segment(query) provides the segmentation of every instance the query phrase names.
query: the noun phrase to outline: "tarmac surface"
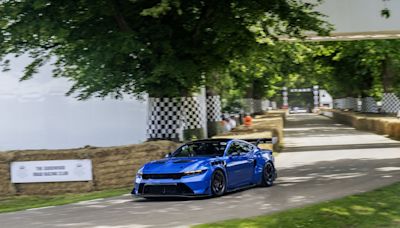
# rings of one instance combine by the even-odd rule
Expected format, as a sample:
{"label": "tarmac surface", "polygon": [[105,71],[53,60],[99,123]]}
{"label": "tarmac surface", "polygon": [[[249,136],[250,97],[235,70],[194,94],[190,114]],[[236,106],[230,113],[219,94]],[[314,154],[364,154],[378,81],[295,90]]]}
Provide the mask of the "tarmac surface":
{"label": "tarmac surface", "polygon": [[51,227],[89,227],[94,228],[187,227],[191,225],[260,215],[337,198],[352,194],[368,191],[400,181],[400,142],[389,139],[384,136],[356,130],[350,127],[335,123],[329,118],[312,114],[298,114],[289,116],[287,125],[285,129],[285,150],[276,157],[276,165],[279,172],[279,176],[275,185],[269,188],[256,187],[233,193],[217,198],[182,200],[166,200],[158,201],[139,199],[132,199],[129,194],[117,197],[87,201],[62,206],[33,209],[17,212],[0,214],[0,226],[9,228],[18,227],[42,228]]}

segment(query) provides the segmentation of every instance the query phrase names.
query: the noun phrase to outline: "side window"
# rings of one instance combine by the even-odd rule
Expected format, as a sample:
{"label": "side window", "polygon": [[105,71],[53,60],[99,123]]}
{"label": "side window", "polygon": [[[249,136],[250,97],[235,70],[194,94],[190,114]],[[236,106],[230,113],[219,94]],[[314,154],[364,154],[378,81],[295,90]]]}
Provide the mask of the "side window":
{"label": "side window", "polygon": [[239,144],[240,144],[241,149],[241,153],[248,153],[252,151],[253,150],[253,146],[249,144],[240,142]]}
{"label": "side window", "polygon": [[242,154],[251,152],[253,150],[253,146],[249,144],[240,142],[233,142],[230,146],[228,150],[228,155],[232,155],[230,154],[235,153]]}
{"label": "side window", "polygon": [[187,145],[184,145],[184,146],[180,148],[180,149],[176,155],[178,157],[188,157],[191,152],[192,152],[192,148]]}
{"label": "side window", "polygon": [[229,147],[228,151],[228,155],[230,155],[234,153],[240,153],[240,150],[239,146],[237,142],[233,142]]}
{"label": "side window", "polygon": [[256,150],[257,147],[253,144],[248,143],[247,146],[248,144],[249,152]]}
{"label": "side window", "polygon": [[198,148],[198,146],[194,144],[187,144],[180,148],[180,150],[178,150],[176,154],[173,155],[176,157],[189,157],[194,156],[196,151]]}

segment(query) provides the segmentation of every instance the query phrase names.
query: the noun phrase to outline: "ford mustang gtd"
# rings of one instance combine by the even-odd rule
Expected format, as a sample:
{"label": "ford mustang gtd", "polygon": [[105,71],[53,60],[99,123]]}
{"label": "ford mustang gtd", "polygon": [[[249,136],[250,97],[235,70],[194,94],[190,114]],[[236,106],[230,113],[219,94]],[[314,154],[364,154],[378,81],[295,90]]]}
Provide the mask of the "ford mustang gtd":
{"label": "ford mustang gtd", "polygon": [[257,185],[264,186],[271,186],[276,178],[277,174],[274,164],[274,158],[271,150],[263,150],[258,147],[258,143],[271,143],[271,139],[242,140],[234,139],[208,139],[190,142],[185,144],[172,153],[167,155],[165,159],[150,162],[141,167],[137,172],[132,195],[148,198],[155,197],[161,197],[220,196],[227,192],[237,190],[243,188]]}

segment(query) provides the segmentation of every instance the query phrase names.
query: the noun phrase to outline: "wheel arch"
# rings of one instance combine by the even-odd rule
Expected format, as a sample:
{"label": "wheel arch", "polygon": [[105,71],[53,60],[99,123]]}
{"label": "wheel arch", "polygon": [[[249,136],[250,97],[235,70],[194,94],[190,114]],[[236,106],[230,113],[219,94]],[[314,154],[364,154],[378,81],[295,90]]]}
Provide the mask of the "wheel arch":
{"label": "wheel arch", "polygon": [[218,170],[222,171],[223,175],[224,175],[226,183],[228,181],[226,169],[222,168],[224,167],[217,166],[215,167],[214,168],[214,169],[212,173],[216,172]]}
{"label": "wheel arch", "polygon": [[[269,160],[270,161],[266,161],[266,162],[263,169],[263,173],[261,179],[262,177],[261,181],[261,185],[264,186],[268,187],[272,186],[277,177],[277,172],[273,161]],[[273,167],[272,168],[273,172],[270,174],[274,174],[273,175],[271,178],[270,183],[266,182],[264,178],[265,178],[265,172],[264,170],[268,163],[269,164]]]}
{"label": "wheel arch", "polygon": [[225,178],[226,188],[227,188],[226,191],[228,191],[228,188],[227,187],[229,183],[228,179],[228,175],[226,169],[224,167],[218,166],[214,166],[216,167],[213,167],[212,175],[211,174],[210,181],[210,185],[211,187],[211,182],[212,178],[211,180],[213,174],[218,170],[222,172]]}

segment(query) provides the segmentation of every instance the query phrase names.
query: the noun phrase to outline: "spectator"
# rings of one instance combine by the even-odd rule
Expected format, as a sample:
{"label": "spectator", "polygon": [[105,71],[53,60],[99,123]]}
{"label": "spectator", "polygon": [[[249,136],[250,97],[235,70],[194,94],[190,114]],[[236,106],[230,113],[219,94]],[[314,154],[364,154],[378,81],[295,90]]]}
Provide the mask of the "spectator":
{"label": "spectator", "polygon": [[251,118],[250,114],[247,113],[245,117],[243,118],[244,124],[247,128],[248,127],[252,126],[252,116]]}
{"label": "spectator", "polygon": [[229,122],[229,119],[225,118],[223,118],[222,122],[223,132],[227,132],[231,131],[231,126]]}
{"label": "spectator", "polygon": [[232,129],[236,128],[237,124],[235,118],[235,116],[231,116],[229,119],[229,122],[231,126],[231,130]]}

